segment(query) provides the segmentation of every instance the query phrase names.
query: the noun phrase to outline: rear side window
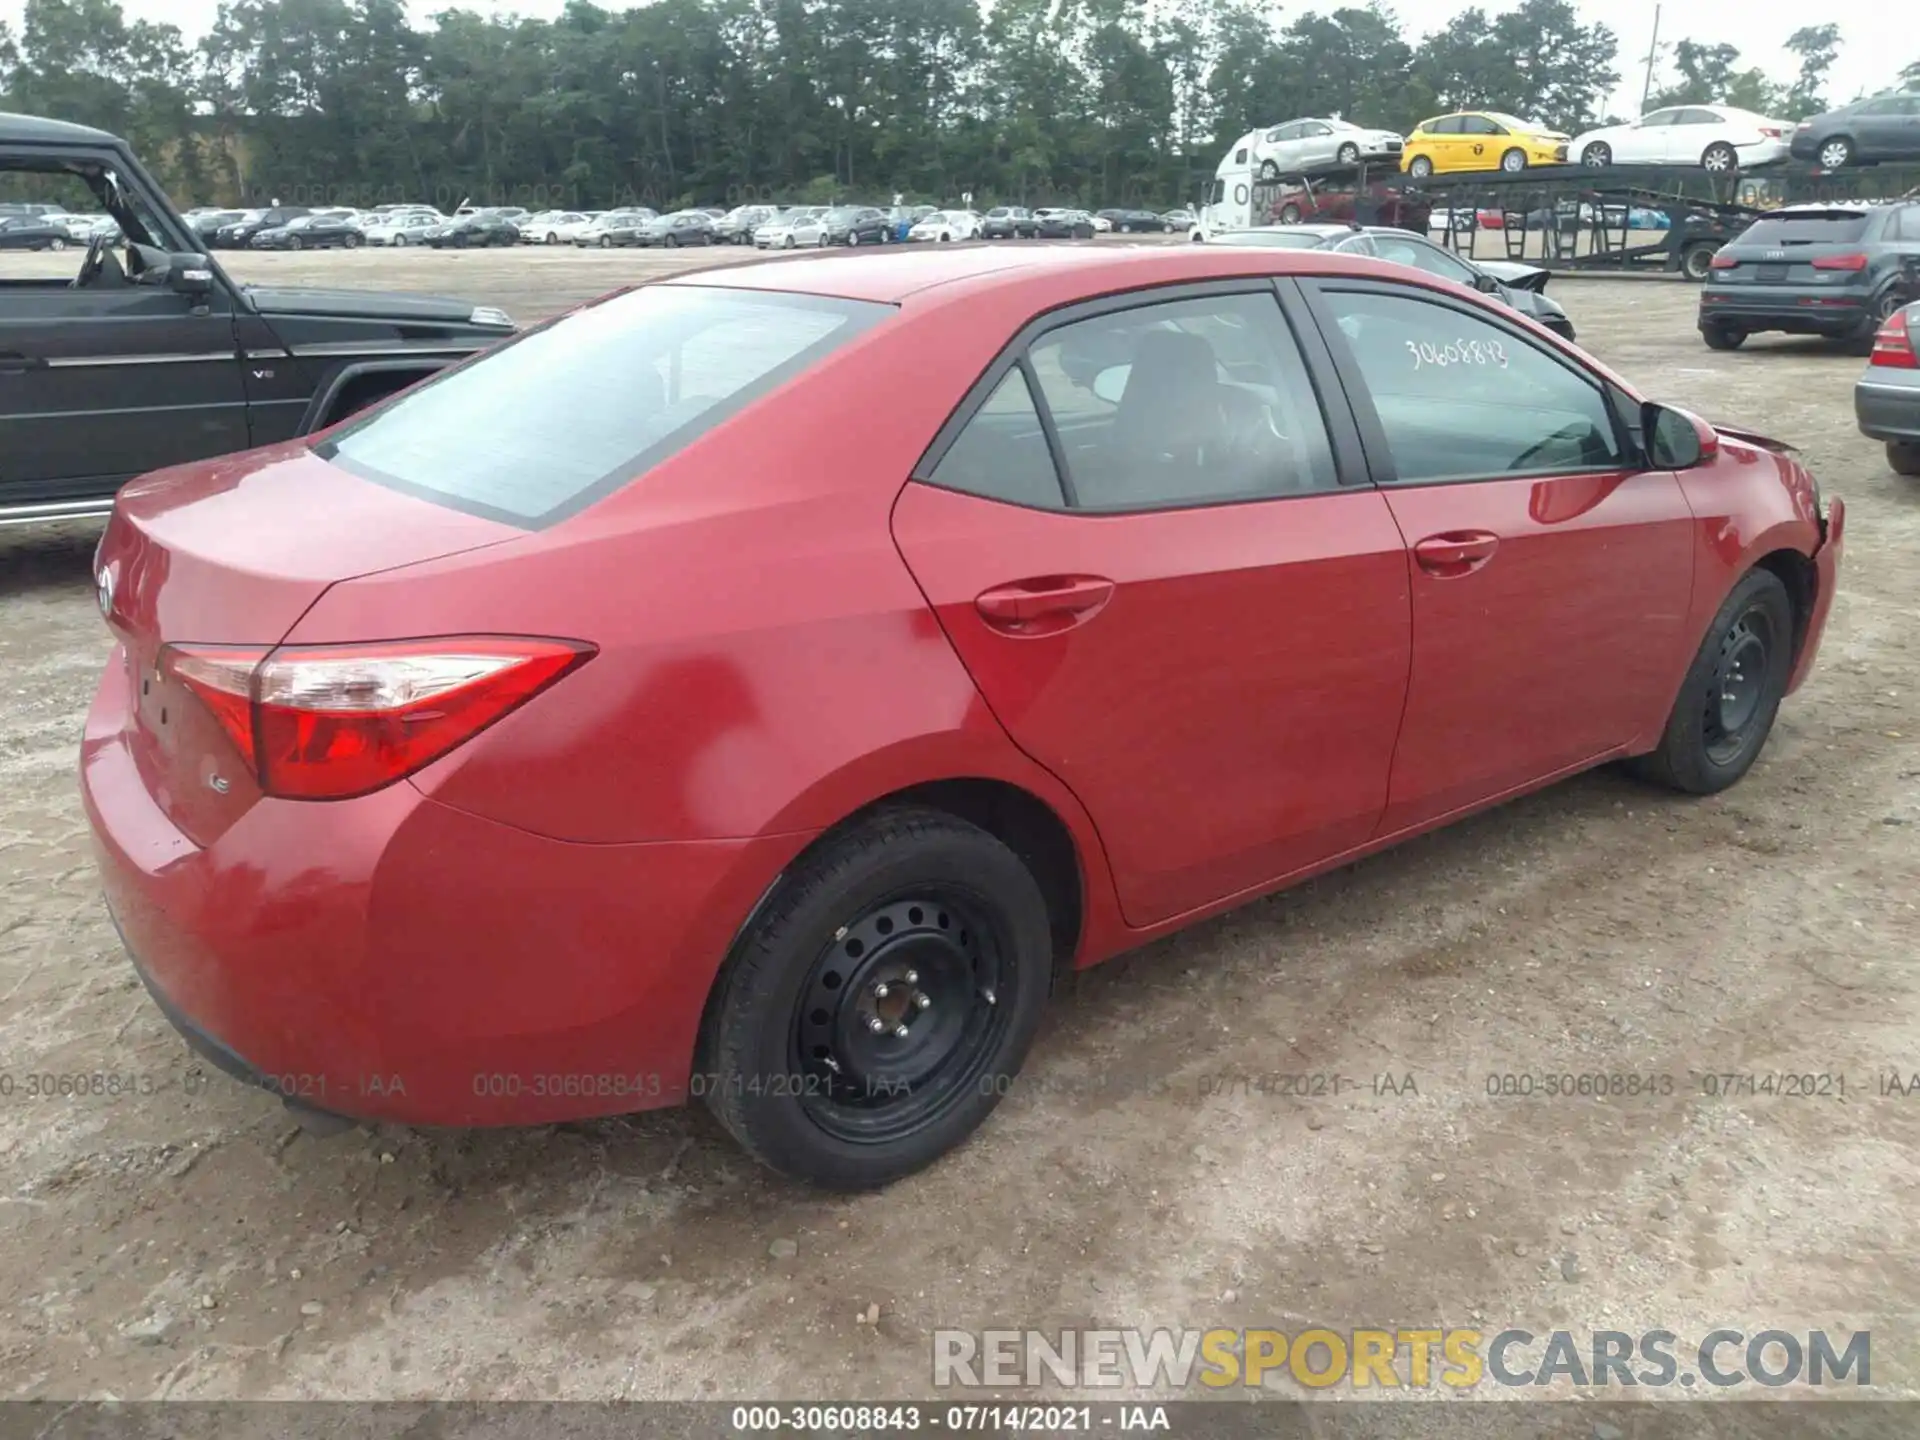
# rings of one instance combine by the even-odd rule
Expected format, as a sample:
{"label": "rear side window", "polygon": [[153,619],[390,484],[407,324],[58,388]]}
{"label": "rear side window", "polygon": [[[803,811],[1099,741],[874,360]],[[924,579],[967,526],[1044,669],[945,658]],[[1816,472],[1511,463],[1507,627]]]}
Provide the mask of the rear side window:
{"label": "rear side window", "polygon": [[572,513],[635,478],[889,315],[892,306],[803,295],[655,284],[621,294],[533,331],[373,412],[316,447],[317,453],[359,476],[447,505],[533,529]]}
{"label": "rear side window", "polygon": [[1870,216],[1836,215],[1760,219],[1738,238],[1737,243],[1744,245],[1769,246],[1816,243],[1847,243],[1860,240],[1866,233]]}
{"label": "rear side window", "polygon": [[1017,366],[1006,374],[941,460],[930,478],[935,485],[1028,506],[1057,508],[1065,501],[1049,445],[1024,369]]}

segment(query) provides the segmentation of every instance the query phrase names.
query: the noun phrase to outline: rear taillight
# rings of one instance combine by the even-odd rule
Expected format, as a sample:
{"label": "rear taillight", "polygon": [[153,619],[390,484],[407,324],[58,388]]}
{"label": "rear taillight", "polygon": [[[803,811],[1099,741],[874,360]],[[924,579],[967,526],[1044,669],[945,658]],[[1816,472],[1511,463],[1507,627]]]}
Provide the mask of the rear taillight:
{"label": "rear taillight", "polygon": [[1781,129],[1769,127],[1760,127],[1760,133],[1767,138],[1777,140],[1782,138],[1783,132]]}
{"label": "rear taillight", "polygon": [[514,637],[474,636],[354,645],[234,646],[169,645],[161,653],[159,666],[196,696],[233,740],[267,794],[290,799],[329,800],[364,795],[396,781],[451,751],[592,657],[595,647],[568,641]]}
{"label": "rear taillight", "polygon": [[1920,358],[1913,344],[1909,324],[1904,311],[1895,311],[1879,328],[1874,336],[1869,365],[1890,368],[1920,369]]}
{"label": "rear taillight", "polygon": [[1811,262],[1811,267],[1817,270],[1848,271],[1856,272],[1864,270],[1868,264],[1868,256],[1863,252],[1851,252],[1841,254],[1816,257]]}
{"label": "rear taillight", "polygon": [[1741,263],[1736,257],[1728,255],[1723,252],[1715,252],[1710,259],[1710,268],[1716,270],[1725,270],[1735,268]]}

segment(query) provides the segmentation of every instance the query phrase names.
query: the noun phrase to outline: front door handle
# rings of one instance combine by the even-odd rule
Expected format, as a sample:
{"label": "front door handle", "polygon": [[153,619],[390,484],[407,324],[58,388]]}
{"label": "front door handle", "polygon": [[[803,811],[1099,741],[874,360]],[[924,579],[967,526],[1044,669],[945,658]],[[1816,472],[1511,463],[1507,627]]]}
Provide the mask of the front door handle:
{"label": "front door handle", "polygon": [[1423,570],[1442,578],[1453,578],[1471,573],[1487,563],[1494,556],[1499,544],[1499,536],[1483,531],[1453,531],[1428,537],[1416,543],[1413,550],[1416,561]]}
{"label": "front door handle", "polygon": [[47,368],[47,362],[44,357],[26,355],[16,352],[0,352],[0,373],[16,373]]}
{"label": "front door handle", "polygon": [[1105,605],[1116,589],[1112,581],[1096,576],[1049,576],[1030,579],[994,587],[977,596],[975,606],[982,617],[997,628],[1024,632],[1044,621],[1056,622],[1051,628],[1060,628],[1057,622],[1090,615]]}

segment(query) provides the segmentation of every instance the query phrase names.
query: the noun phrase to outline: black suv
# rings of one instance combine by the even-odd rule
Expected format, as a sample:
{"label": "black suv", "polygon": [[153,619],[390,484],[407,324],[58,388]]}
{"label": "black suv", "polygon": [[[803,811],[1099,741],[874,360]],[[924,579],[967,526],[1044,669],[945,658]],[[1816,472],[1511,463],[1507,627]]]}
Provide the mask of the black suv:
{"label": "black suv", "polygon": [[1920,92],[1887,94],[1859,100],[1799,123],[1790,140],[1790,154],[1795,158],[1814,161],[1826,170],[1837,170],[1859,163],[1893,160],[1920,161]]}
{"label": "black suv", "polygon": [[1879,205],[1811,205],[1785,208],[1758,220],[1713,255],[1699,302],[1698,326],[1708,347],[1726,351],[1737,347],[1752,333],[1766,331],[1822,336],[1849,341],[1864,354],[1878,325],[1902,305],[1905,262],[1920,255],[1920,202]]}
{"label": "black suv", "polygon": [[116,221],[124,242],[95,238],[67,273],[4,278],[0,288],[0,524],[22,524],[106,514],[121,483],[144,472],[293,438],[322,427],[514,332],[507,315],[450,298],[238,285],[210,258],[123,141],[100,131],[56,121],[0,113],[0,184],[85,192]]}
{"label": "black suv", "polygon": [[281,228],[297,218],[304,217],[312,212],[306,207],[294,206],[276,206],[262,211],[252,212],[232,222],[218,226],[206,242],[218,248],[247,248],[255,235],[265,230]]}

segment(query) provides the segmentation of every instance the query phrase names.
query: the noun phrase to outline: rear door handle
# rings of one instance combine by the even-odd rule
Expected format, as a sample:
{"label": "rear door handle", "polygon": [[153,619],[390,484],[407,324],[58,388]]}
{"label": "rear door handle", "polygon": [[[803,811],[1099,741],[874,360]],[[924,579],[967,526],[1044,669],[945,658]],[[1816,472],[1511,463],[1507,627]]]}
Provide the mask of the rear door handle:
{"label": "rear door handle", "polygon": [[0,352],[0,373],[16,373],[47,368],[47,362],[43,357],[26,355],[16,352]]}
{"label": "rear door handle", "polygon": [[976,610],[996,628],[1022,628],[1044,619],[1088,615],[1102,607],[1113,594],[1115,583],[1100,576],[1053,576],[1025,580],[991,588],[975,598]]}
{"label": "rear door handle", "polygon": [[1431,536],[1417,542],[1413,548],[1415,559],[1422,569],[1442,578],[1451,578],[1468,574],[1479,568],[1492,558],[1499,546],[1499,536],[1483,531],[1454,531]]}

